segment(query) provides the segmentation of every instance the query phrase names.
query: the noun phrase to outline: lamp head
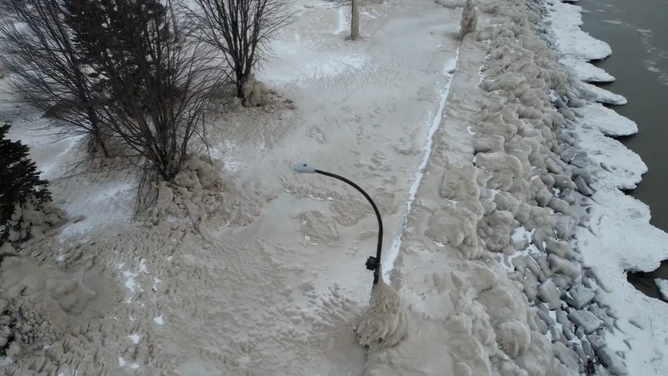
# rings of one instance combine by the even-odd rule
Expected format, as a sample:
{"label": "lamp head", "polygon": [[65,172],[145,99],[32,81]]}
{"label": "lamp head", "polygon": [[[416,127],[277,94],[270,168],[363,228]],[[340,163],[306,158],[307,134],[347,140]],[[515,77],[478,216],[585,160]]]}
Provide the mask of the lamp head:
{"label": "lamp head", "polygon": [[305,163],[295,163],[294,168],[295,171],[299,173],[315,173],[316,169]]}

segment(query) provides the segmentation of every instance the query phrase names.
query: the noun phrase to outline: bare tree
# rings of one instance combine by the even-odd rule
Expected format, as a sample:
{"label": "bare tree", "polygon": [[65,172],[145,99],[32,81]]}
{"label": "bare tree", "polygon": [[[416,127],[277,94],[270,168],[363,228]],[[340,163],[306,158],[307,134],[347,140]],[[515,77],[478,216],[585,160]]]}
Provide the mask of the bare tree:
{"label": "bare tree", "polygon": [[[91,15],[82,19],[86,30],[101,30],[95,39],[95,69],[105,77],[109,90],[95,91],[95,98],[103,120],[131,151],[127,156],[145,163],[146,171],[153,171],[163,180],[172,181],[181,169],[188,155],[188,145],[192,139],[201,133],[210,93],[220,83],[220,71],[214,68],[214,55],[211,48],[191,36],[181,20],[175,14],[170,0],[163,2],[166,12],[145,12],[143,7],[137,7],[137,0],[104,0],[110,7],[91,9],[87,11],[104,12],[113,11],[113,15]],[[105,22],[111,18],[119,18],[118,27],[111,27]],[[123,48],[118,48],[118,41],[123,41]]]}
{"label": "bare tree", "polygon": [[191,0],[196,6],[190,9],[190,16],[197,22],[200,39],[221,52],[230,70],[226,72],[230,80],[235,84],[238,98],[245,99],[243,87],[257,65],[263,58],[269,40],[276,35],[277,31],[293,22],[293,13],[288,12],[286,0]]}
{"label": "bare tree", "polygon": [[352,0],[351,9],[351,32],[350,39],[352,40],[356,40],[359,36],[359,8],[358,6],[359,0]]}
{"label": "bare tree", "polygon": [[102,125],[94,104],[91,91],[92,82],[81,63],[81,57],[73,45],[71,31],[64,25],[62,0],[5,0],[4,8],[11,16],[4,19],[0,24],[0,59],[5,68],[12,73],[10,84],[18,101],[27,104],[44,111],[62,126],[61,130],[68,134],[77,133],[84,133],[90,136],[89,151],[96,152],[98,145],[106,156],[110,155],[103,138]]}

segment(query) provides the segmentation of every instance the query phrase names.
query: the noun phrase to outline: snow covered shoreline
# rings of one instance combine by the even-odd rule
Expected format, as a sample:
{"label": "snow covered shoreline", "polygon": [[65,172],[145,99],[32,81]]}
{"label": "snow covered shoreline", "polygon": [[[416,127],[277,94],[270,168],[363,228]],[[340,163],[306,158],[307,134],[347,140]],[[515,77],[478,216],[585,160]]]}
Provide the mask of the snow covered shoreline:
{"label": "snow covered shoreline", "polygon": [[[14,260],[21,270],[32,270],[41,280],[74,278],[78,284],[70,296],[81,294],[88,303],[53,311],[50,298],[36,305],[36,312],[56,321],[45,323],[58,337],[10,370],[52,371],[53,360],[68,359],[55,366],[59,373],[216,375],[223,374],[439,375],[564,376],[581,374],[592,366],[600,373],[658,375],[668,367],[662,343],[668,333],[663,303],[644,296],[625,281],[624,269],[652,270],[667,254],[668,235],[650,226],[648,207],[619,191],[635,187],[647,169],[638,156],[610,137],[637,133],[637,125],[597,103],[623,102],[611,93],[593,90],[578,81],[605,82],[615,79],[585,62],[610,55],[609,47],[580,32],[579,8],[549,0],[480,0],[478,30],[461,44],[454,40],[460,11],[428,1],[396,1],[363,9],[365,39],[355,44],[342,41],[348,8],[303,0],[302,18],[277,43],[280,60],[266,68],[263,79],[287,93],[299,110],[226,114],[226,128],[215,130],[213,152],[224,166],[223,214],[197,226],[166,221],[144,227],[124,225],[114,206],[127,206],[131,184],[119,184],[116,173],[84,185],[91,175],[70,183],[56,182],[57,193],[75,214],[86,211],[97,216],[74,225],[61,239],[38,239],[23,250],[40,261],[53,261],[69,275]],[[387,225],[385,256],[392,282],[405,301],[409,319],[409,337],[392,349],[359,347],[350,329],[366,303],[371,277],[361,266],[375,243],[375,220],[359,195],[315,176],[295,176],[289,169],[296,155],[325,170],[340,172],[359,182],[376,198]],[[34,147],[40,166],[57,166],[52,156],[74,148],[66,141],[64,146]],[[14,273],[2,276],[8,285],[28,284]],[[113,206],[102,199],[107,193],[118,196]],[[29,302],[43,298],[35,292]]]}
{"label": "snow covered shoreline", "polygon": [[[650,226],[647,206],[619,191],[634,188],[647,169],[638,156],[610,137],[637,133],[637,124],[594,102],[625,104],[613,94],[580,82],[606,82],[615,79],[585,62],[609,56],[610,47],[579,30],[581,23],[579,8],[557,2],[528,1],[484,2],[478,8],[495,17],[487,21],[495,26],[481,31],[477,39],[487,41],[487,61],[483,66],[481,88],[491,94],[483,101],[468,93],[477,48],[464,48],[446,113],[457,114],[462,121],[445,119],[436,135],[441,134],[440,146],[449,152],[431,159],[425,183],[431,188],[417,190],[420,204],[410,216],[406,246],[400,251],[400,290],[409,303],[413,321],[412,337],[393,350],[371,349],[366,374],[403,374],[408,371],[451,368],[455,375],[499,374],[504,375],[565,375],[595,372],[602,375],[661,374],[666,361],[662,342],[666,337],[661,301],[646,298],[626,281],[625,269],[656,267],[666,256],[666,234]],[[491,262],[482,263],[485,251],[502,252],[501,262],[516,285],[510,284]],[[652,252],[626,252],[639,234],[653,244]],[[435,357],[423,344],[442,345],[441,338],[446,338],[448,356]],[[465,115],[472,102],[482,103],[482,116]],[[456,154],[465,155],[474,148],[474,170]],[[456,261],[442,252],[459,253],[466,261]],[[445,322],[447,334],[435,329],[434,322]],[[561,57],[543,46],[538,36],[558,51]],[[517,287],[530,301],[511,293]],[[480,123],[473,127],[464,125],[469,118]],[[648,308],[637,312],[628,302]],[[472,145],[465,133],[476,132]],[[545,97],[545,86],[550,88],[549,100]],[[438,196],[433,195],[434,186],[440,186]],[[476,251],[478,240],[485,250]],[[534,307],[524,314],[525,305]]]}
{"label": "snow covered shoreline", "polygon": [[[607,110],[602,116],[588,118],[587,113],[579,120],[576,132],[580,139],[579,146],[586,150],[598,166],[591,170],[599,177],[592,186],[596,192],[592,197],[589,226],[578,230],[574,246],[581,250],[585,264],[594,271],[605,284],[601,288],[600,294],[616,315],[614,323],[615,330],[607,336],[607,343],[613,351],[627,353],[625,361],[629,374],[661,374],[668,366],[668,349],[665,342],[668,337],[668,318],[664,302],[647,297],[627,282],[626,271],[650,271],[658,268],[662,260],[668,259],[668,235],[650,224],[650,211],[648,206],[621,191],[634,188],[640,181],[647,168],[638,155],[629,150],[617,141],[602,136],[623,136],[637,133],[638,129],[634,123]],[[562,19],[561,23],[581,24],[580,7],[554,2],[556,7],[567,8],[571,15],[570,19]],[[586,40],[580,43],[585,49],[596,50],[594,46]],[[552,17],[553,24],[560,22]],[[559,34],[555,33],[555,39],[559,40]],[[561,51],[563,55],[568,55],[568,51]],[[598,59],[606,57],[601,54]]]}

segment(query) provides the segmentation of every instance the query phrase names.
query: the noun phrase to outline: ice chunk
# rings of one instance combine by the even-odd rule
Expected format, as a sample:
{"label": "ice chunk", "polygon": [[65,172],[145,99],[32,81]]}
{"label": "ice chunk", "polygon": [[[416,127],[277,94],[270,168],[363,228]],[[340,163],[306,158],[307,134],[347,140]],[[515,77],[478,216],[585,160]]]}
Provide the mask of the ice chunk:
{"label": "ice chunk", "polygon": [[595,297],[595,293],[589,289],[580,284],[577,284],[568,291],[570,295],[565,298],[566,302],[571,306],[577,309],[582,309],[586,305],[590,303]]}
{"label": "ice chunk", "polygon": [[560,294],[557,288],[553,282],[549,279],[538,287],[538,297],[544,302],[548,304],[550,309],[557,309],[560,305]]}
{"label": "ice chunk", "polygon": [[608,44],[602,41],[596,39],[580,29],[582,24],[581,7],[559,2],[555,2],[552,6],[548,7],[553,11],[546,17],[551,23],[557,49],[564,55],[582,59],[587,61],[604,59],[612,54],[612,50]]}
{"label": "ice chunk", "polygon": [[595,162],[600,163],[602,167],[610,173],[609,178],[609,182],[618,188],[627,190],[636,188],[642,177],[648,170],[647,166],[637,154],[627,148],[620,142],[605,136],[600,131],[581,128],[577,130],[580,141],[580,145],[587,150],[589,155]]}
{"label": "ice chunk", "polygon": [[627,99],[620,95],[611,92],[607,90],[591,84],[586,83],[582,83],[583,87],[592,94],[595,98],[596,102],[613,105],[623,105],[627,104]]}
{"label": "ice chunk", "polygon": [[602,325],[602,321],[589,311],[574,311],[568,314],[568,318],[576,325],[583,328],[584,332],[587,334],[591,334]]}
{"label": "ice chunk", "polygon": [[604,83],[613,82],[615,78],[604,70],[585,61],[577,58],[567,56],[560,59],[559,62],[569,69],[583,82],[593,82]]}
{"label": "ice chunk", "polygon": [[600,104],[596,103],[594,104],[590,104],[580,109],[573,109],[582,116],[583,120],[586,124],[594,127],[600,130],[604,135],[613,137],[634,135],[638,132],[638,127],[635,122],[627,118],[616,113],[614,110],[607,108]]}

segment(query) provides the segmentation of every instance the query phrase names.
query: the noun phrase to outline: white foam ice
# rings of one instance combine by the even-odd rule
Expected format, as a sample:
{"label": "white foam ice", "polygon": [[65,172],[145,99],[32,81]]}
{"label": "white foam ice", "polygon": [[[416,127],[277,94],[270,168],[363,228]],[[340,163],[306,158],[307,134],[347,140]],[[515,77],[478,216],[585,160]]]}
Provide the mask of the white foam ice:
{"label": "white foam ice", "polygon": [[623,190],[628,190],[636,188],[642,177],[648,170],[647,166],[637,154],[627,148],[620,142],[614,139],[604,136],[597,128],[583,123],[579,127],[576,132],[580,142],[579,146],[585,149],[591,159],[600,164],[603,169],[599,174],[613,186]]}
{"label": "white foam ice", "polygon": [[573,73],[583,82],[609,83],[615,81],[615,77],[611,75],[603,69],[595,66],[579,58],[565,56],[558,61]]}
{"label": "white foam ice", "polygon": [[580,115],[584,123],[597,129],[606,136],[615,137],[632,135],[638,133],[638,126],[634,121],[618,114],[615,111],[597,103],[591,103],[582,108],[575,108],[574,111]]}
{"label": "white foam ice", "polygon": [[[624,350],[627,354],[626,358],[627,368],[634,374],[658,375],[657,370],[668,370],[668,346],[665,341],[668,336],[668,313],[665,308],[665,303],[656,299],[650,299],[627,282],[626,275],[627,270],[651,271],[659,267],[660,260],[668,259],[668,234],[654,227],[649,224],[650,212],[648,206],[609,185],[597,187],[599,191],[592,197],[597,204],[592,206],[590,213],[592,217],[588,229],[577,230],[578,245],[582,252],[585,264],[596,272],[605,286],[598,291],[616,311],[619,317],[617,325],[623,325],[621,336],[629,338],[631,348],[619,346],[612,350]],[[606,334],[606,339],[609,344],[614,343],[615,333]]]}
{"label": "white foam ice", "polygon": [[588,91],[595,96],[597,102],[605,104],[618,105],[623,105],[627,104],[627,99],[621,95],[613,93],[607,90],[591,84],[587,83],[582,83],[582,86]]}
{"label": "white foam ice", "polygon": [[444,116],[443,114],[452,83],[453,76],[456,69],[459,57],[459,49],[457,49],[453,58],[445,64],[442,74],[447,80],[440,93],[440,100],[438,109],[432,119],[424,146],[423,158],[416,172],[414,180],[409,190],[408,199],[405,205],[405,211],[403,215],[402,227],[398,235],[394,238],[390,249],[386,251],[385,257],[382,262],[383,281],[390,282],[390,273],[394,266],[394,262],[399,252],[403,239],[403,234],[408,224],[408,217],[411,211],[415,196],[419,187],[432,150],[433,140],[433,136],[441,123]]}
{"label": "white foam ice", "polygon": [[582,7],[555,1],[553,5],[547,7],[553,12],[545,18],[550,22],[556,45],[560,52],[565,56],[573,57],[587,61],[604,59],[612,54],[612,50],[608,44],[593,37],[579,28],[583,24],[581,15]]}
{"label": "white foam ice", "polygon": [[[623,193],[618,189],[631,189],[636,187],[647,168],[639,156],[617,141],[605,136],[627,135],[637,132],[637,125],[630,120],[619,116],[600,105],[590,105],[579,111],[583,116],[577,127],[579,146],[583,147],[594,161],[599,163],[604,169],[592,185],[596,192],[592,197],[592,205],[589,210],[591,218],[587,227],[577,227],[575,245],[582,253],[584,264],[597,274],[600,284],[597,292],[614,310],[619,318],[614,322],[617,330],[605,333],[606,343],[612,351],[623,351],[625,355],[624,363],[631,374],[654,375],[664,374],[668,366],[668,314],[662,301],[648,298],[629,283],[626,277],[627,271],[651,271],[659,267],[661,260],[668,259],[668,234],[650,225],[650,211],[647,205]],[[609,47],[603,49],[604,43],[594,43],[589,35],[578,30],[581,23],[580,8],[556,2],[552,8],[559,11],[551,15],[552,27],[561,43],[557,43],[559,51],[564,55],[586,60],[605,57],[610,54]],[[571,29],[572,36],[564,34]]]}

